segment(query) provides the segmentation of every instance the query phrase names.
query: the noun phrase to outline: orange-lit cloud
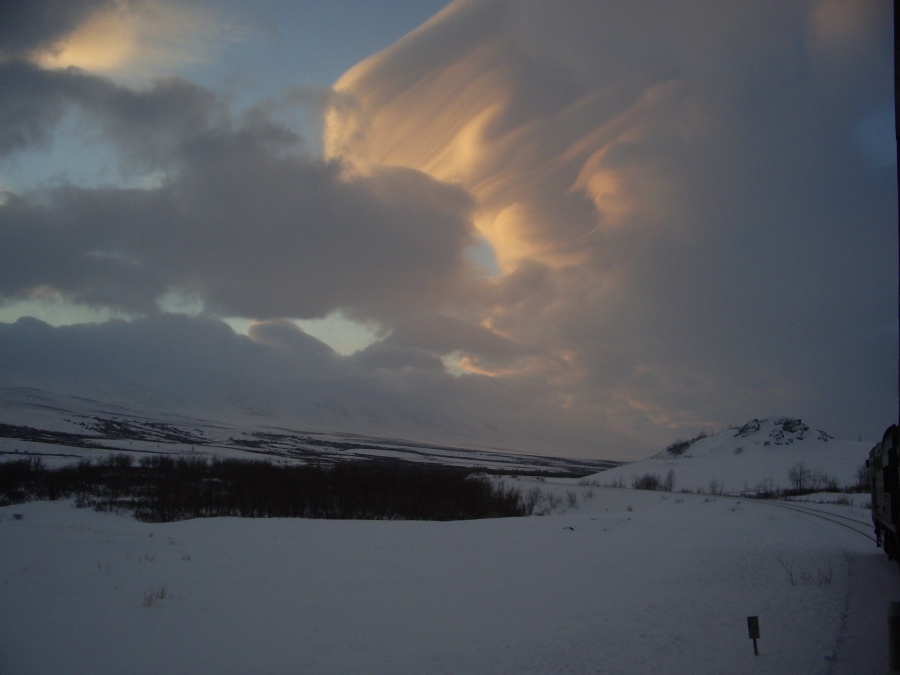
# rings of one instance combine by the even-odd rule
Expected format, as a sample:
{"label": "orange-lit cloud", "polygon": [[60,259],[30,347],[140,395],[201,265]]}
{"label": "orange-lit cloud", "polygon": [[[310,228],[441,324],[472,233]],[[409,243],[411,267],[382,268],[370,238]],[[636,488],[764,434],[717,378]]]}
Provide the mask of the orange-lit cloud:
{"label": "orange-lit cloud", "polygon": [[189,7],[156,0],[146,0],[135,2],[120,0],[111,7],[100,9],[91,15],[72,32],[51,46],[41,48],[33,53],[32,59],[44,68],[62,68],[72,66],[94,73],[107,75],[126,80],[141,79],[168,73],[174,67],[206,61],[216,48],[214,38],[221,38],[221,25],[214,17]]}
{"label": "orange-lit cloud", "polygon": [[[543,72],[527,59],[517,57],[513,24],[520,16],[501,2],[458,3],[447,9],[441,19],[429,23],[392,48],[356,66],[334,85],[340,99],[353,103],[332,108],[326,125],[326,154],[362,167],[381,164],[410,166],[446,182],[460,183],[475,195],[480,207],[474,222],[491,246],[502,270],[508,272],[528,258],[555,267],[583,263],[587,244],[598,227],[620,227],[632,221],[636,210],[658,206],[642,200],[626,167],[616,167],[608,159],[610,151],[641,139],[644,126],[653,125],[676,104],[684,102],[685,94],[669,78],[651,77],[593,88],[579,88],[565,82],[565,74]],[[689,133],[687,115],[670,134]],[[522,87],[533,79],[544,92]],[[440,44],[444,52],[432,50],[431,43]]]}
{"label": "orange-lit cloud", "polygon": [[[830,249],[821,232],[845,228],[849,165],[852,128],[890,100],[886,70],[877,65],[886,45],[885,4],[874,1],[809,0],[781,5],[643,2],[460,0],[400,42],[352,68],[335,85],[337,102],[326,122],[326,154],[364,170],[383,165],[407,166],[467,189],[477,200],[473,222],[492,248],[500,269],[474,318],[530,355],[514,363],[484,362],[462,350],[456,367],[501,378],[539,376],[552,379],[566,404],[634,428],[701,424],[716,416],[708,413],[731,397],[754,409],[792,400],[786,380],[808,377],[807,355],[792,355],[790,348],[811,326],[799,323],[786,330],[764,310],[791,289],[806,287],[804,306],[824,308],[845,291],[800,262],[811,245],[839,264],[842,245]],[[763,325],[785,343],[778,356],[766,356],[750,337]],[[857,247],[859,270],[866,254]]]}
{"label": "orange-lit cloud", "polygon": [[133,58],[136,47],[136,24],[121,6],[109,12],[101,12],[91,17],[74,32],[52,47],[35,55],[35,61],[44,67],[64,67],[73,66],[95,72],[112,72],[122,67]]}

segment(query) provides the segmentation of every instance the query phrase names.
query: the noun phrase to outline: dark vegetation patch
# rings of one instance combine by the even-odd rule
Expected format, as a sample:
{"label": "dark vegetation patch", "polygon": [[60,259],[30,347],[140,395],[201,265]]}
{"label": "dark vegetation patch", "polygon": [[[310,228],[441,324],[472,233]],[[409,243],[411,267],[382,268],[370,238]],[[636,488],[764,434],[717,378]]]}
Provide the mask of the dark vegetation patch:
{"label": "dark vegetation patch", "polygon": [[669,454],[676,457],[682,456],[694,443],[707,437],[707,433],[704,431],[689,440],[677,440],[668,446],[665,451]]}
{"label": "dark vegetation patch", "polygon": [[656,473],[647,473],[642,476],[634,476],[632,480],[632,488],[643,490],[660,490],[668,492],[673,492],[675,483],[674,474],[674,470],[670,469],[663,480]]}
{"label": "dark vegetation patch", "polygon": [[83,428],[96,434],[103,438],[114,439],[141,440],[174,443],[193,444],[203,444],[206,440],[201,433],[195,430],[189,431],[168,423],[149,421],[139,421],[124,419],[94,417],[78,423]]}
{"label": "dark vegetation patch", "polygon": [[29,426],[4,424],[0,423],[0,437],[72,447],[99,448],[105,447],[95,442],[85,435],[56,431],[39,429]]}
{"label": "dark vegetation patch", "polygon": [[332,466],[279,466],[269,462],[195,457],[146,456],[137,462],[127,454],[116,454],[96,463],[84,460],[77,464],[50,469],[37,457],[0,463],[0,506],[32,500],[75,499],[76,505],[103,511],[130,511],[137,519],[150,522],[166,522],[202,517],[292,517],[345,519],[453,520],[528,515],[519,491],[493,483],[484,476],[474,477],[470,469],[350,461]]}

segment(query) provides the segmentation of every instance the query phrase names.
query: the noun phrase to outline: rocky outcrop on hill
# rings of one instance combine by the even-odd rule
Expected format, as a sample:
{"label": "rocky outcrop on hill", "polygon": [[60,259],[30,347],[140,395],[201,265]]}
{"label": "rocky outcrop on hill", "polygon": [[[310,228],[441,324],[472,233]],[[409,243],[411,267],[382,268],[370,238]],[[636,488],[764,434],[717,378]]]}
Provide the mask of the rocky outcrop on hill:
{"label": "rocky outcrop on hill", "polygon": [[[735,427],[735,437],[745,438],[754,437],[766,437],[763,445],[788,445],[798,440],[803,440],[811,432],[810,428],[799,419],[786,417],[760,419],[754,419],[740,427]],[[818,440],[825,442],[833,440],[832,436],[821,430],[812,430]]]}

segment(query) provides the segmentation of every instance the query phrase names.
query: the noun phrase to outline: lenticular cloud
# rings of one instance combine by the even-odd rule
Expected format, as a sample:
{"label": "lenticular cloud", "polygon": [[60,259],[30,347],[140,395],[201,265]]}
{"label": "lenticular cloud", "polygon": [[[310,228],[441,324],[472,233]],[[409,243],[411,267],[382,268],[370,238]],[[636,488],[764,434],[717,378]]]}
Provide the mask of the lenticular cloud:
{"label": "lenticular cloud", "polygon": [[[848,403],[831,398],[839,381],[887,415],[890,393],[862,394],[878,370],[875,362],[846,355],[868,345],[889,360],[891,337],[880,317],[891,315],[890,280],[897,263],[879,252],[892,235],[892,173],[873,166],[853,141],[854,130],[868,117],[890,107],[890,21],[882,4],[823,1],[758,3],[460,0],[390,48],[357,65],[336,83],[337,95],[326,125],[326,152],[366,171],[381,165],[407,166],[470,190],[479,205],[473,221],[494,252],[499,270],[480,308],[480,324],[517,343],[520,352],[535,355],[523,367],[559,383],[568,404],[595,409],[620,430],[700,424],[741,418],[743,411],[799,412],[839,425]],[[834,325],[853,326],[851,343],[835,337]],[[885,298],[860,312],[856,298]]]}

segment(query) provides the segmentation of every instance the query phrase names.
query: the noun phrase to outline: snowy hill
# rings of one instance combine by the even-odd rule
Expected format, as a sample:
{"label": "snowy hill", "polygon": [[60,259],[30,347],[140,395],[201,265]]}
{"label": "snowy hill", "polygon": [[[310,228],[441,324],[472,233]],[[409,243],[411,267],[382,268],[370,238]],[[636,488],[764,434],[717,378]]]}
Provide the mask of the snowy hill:
{"label": "snowy hill", "polygon": [[812,428],[796,418],[773,417],[760,420],[755,419],[739,427],[732,427],[714,435],[702,435],[690,440],[674,442],[665,450],[646,460],[604,471],[591,478],[603,485],[620,484],[630,488],[635,480],[650,473],[664,480],[671,470],[675,490],[748,494],[760,491],[792,488],[789,472],[801,463],[808,480],[822,483],[834,480],[840,488],[856,484],[858,472],[875,441],[839,441],[823,431]]}
{"label": "snowy hill", "polygon": [[[18,373],[12,368],[4,369],[0,395],[21,390],[41,391],[54,397],[83,398],[136,410],[152,417],[174,413],[187,417],[225,421],[233,426],[262,425],[302,429],[320,433],[354,434],[379,438],[401,438],[423,444],[494,448],[529,454],[582,457],[620,460],[646,456],[653,448],[647,444],[603,428],[575,431],[579,427],[563,415],[526,415],[519,404],[496,410],[467,391],[464,380],[450,380],[461,388],[452,395],[430,396],[412,394],[415,388],[388,385],[372,377],[337,377],[287,376],[274,366],[268,378],[225,377],[217,364],[190,364],[174,373],[168,361],[154,366],[160,377],[144,377],[130,371],[129,363],[119,364],[119,370],[104,364],[103,377],[95,376],[85,364],[74,363],[42,352],[41,373]],[[187,364],[186,355],[172,355],[170,360]]]}
{"label": "snowy hill", "polygon": [[0,460],[20,458],[22,454],[39,454],[50,466],[86,459],[101,459],[112,453],[126,453],[138,459],[149,454],[200,456],[243,459],[266,459],[275,462],[328,465],[342,461],[370,460],[480,468],[516,473],[533,472],[561,475],[584,475],[619,463],[599,459],[591,460],[511,452],[492,447],[444,444],[406,438],[388,437],[288,426],[283,419],[245,413],[223,419],[167,412],[163,402],[148,396],[141,399],[138,391],[112,401],[82,396],[63,395],[39,388],[0,388]]}

